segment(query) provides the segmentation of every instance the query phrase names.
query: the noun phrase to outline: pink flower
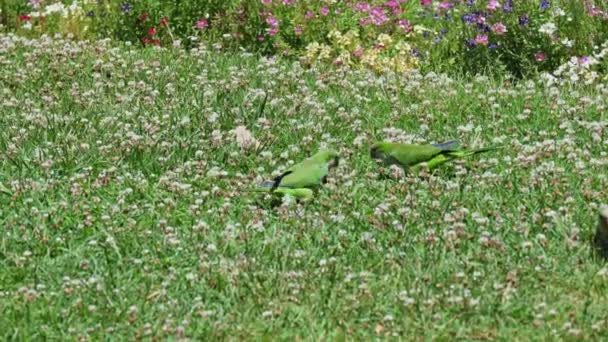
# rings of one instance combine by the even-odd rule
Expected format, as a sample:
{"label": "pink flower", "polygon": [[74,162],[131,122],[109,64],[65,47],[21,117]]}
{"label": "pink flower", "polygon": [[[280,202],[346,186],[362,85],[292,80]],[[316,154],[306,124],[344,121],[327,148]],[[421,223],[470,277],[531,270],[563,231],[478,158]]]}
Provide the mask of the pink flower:
{"label": "pink flower", "polygon": [[314,17],[315,16],[313,12],[309,10],[308,10],[305,15],[305,17],[309,19]]}
{"label": "pink flower", "polygon": [[283,0],[283,4],[288,6],[293,5],[294,1],[295,0]]}
{"label": "pink flower", "polygon": [[274,26],[272,27],[268,30],[268,34],[271,36],[276,36],[274,35],[278,34],[279,30],[278,26]]}
{"label": "pink flower", "polygon": [[425,6],[431,6],[432,4],[432,0],[420,0],[420,5]]}
{"label": "pink flower", "polygon": [[492,26],[492,31],[496,33],[498,35],[502,35],[507,32],[507,29],[505,25],[501,23],[497,23]]}
{"label": "pink flower", "polygon": [[536,53],[535,52],[534,57],[537,62],[541,62],[545,60],[546,58],[546,56],[544,52],[539,51],[539,52]]}
{"label": "pink flower", "polygon": [[329,8],[326,6],[323,7],[319,10],[321,11],[319,11],[322,16],[327,16],[329,13]]}
{"label": "pink flower", "polygon": [[208,27],[208,21],[205,19],[200,19],[196,21],[195,26],[198,29],[204,29]]}
{"label": "pink flower", "polygon": [[452,3],[448,1],[444,1],[444,2],[439,3],[437,7],[439,11],[444,12],[450,9],[453,5]]}
{"label": "pink flower", "polygon": [[261,2],[264,6],[268,6],[272,5],[272,0],[261,0]]}
{"label": "pink flower", "polygon": [[497,0],[489,0],[488,4],[486,8],[487,10],[492,11],[496,10],[500,5]]}
{"label": "pink flower", "polygon": [[272,27],[278,27],[278,19],[275,17],[271,15],[267,17],[266,20],[265,20],[268,25]]}
{"label": "pink flower", "polygon": [[399,7],[399,4],[397,0],[390,0],[386,2],[385,5],[386,6],[391,8],[395,8]]}
{"label": "pink flower", "polygon": [[369,18],[363,18],[359,20],[359,25],[361,26],[365,26],[371,23],[371,19]]}
{"label": "pink flower", "polygon": [[369,12],[370,8],[370,6],[368,3],[360,2],[355,5],[355,9],[362,12]]}
{"label": "pink flower", "polygon": [[475,37],[474,41],[476,45],[487,45],[488,43],[488,36],[486,35],[479,35]]}
{"label": "pink flower", "polygon": [[377,7],[373,7],[370,11],[370,17],[373,23],[378,26],[381,25],[389,20],[385,13],[385,9],[379,6],[375,6]]}
{"label": "pink flower", "polygon": [[295,26],[294,29],[294,33],[296,36],[300,36],[302,34],[302,30],[303,31],[301,26]]}
{"label": "pink flower", "polygon": [[354,56],[358,58],[359,58],[364,54],[364,50],[362,48],[358,48],[352,52],[353,56]]}

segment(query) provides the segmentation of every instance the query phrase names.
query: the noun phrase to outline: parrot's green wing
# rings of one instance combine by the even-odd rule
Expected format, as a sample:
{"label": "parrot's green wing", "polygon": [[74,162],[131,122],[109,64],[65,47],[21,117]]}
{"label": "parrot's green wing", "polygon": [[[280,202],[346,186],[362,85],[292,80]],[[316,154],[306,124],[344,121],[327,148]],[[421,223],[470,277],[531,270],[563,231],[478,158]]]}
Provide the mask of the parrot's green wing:
{"label": "parrot's green wing", "polygon": [[436,146],[428,145],[399,144],[394,144],[388,151],[388,156],[395,159],[398,163],[400,165],[406,168],[414,166],[418,164],[430,161],[430,160],[446,151]]}
{"label": "parrot's green wing", "polygon": [[294,188],[313,188],[321,185],[328,174],[329,170],[328,166],[325,162],[321,164],[314,164],[302,167],[286,172],[282,177],[278,185],[279,187]]}

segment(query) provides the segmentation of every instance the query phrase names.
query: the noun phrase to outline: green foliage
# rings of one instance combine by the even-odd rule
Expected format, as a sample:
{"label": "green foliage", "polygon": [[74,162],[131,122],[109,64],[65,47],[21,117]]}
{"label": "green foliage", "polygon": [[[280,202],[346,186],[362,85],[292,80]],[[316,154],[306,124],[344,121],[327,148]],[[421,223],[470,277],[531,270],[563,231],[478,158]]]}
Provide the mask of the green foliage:
{"label": "green foliage", "polygon": [[[607,340],[608,267],[592,259],[589,244],[597,218],[596,205],[608,202],[607,153],[607,77],[593,72],[608,59],[608,45],[594,56],[599,64],[570,63],[559,73],[520,81],[482,77],[463,79],[415,71],[377,75],[368,71],[325,67],[305,68],[289,59],[264,58],[248,53],[224,53],[198,46],[189,49],[140,49],[106,41],[84,42],[60,38],[27,39],[14,35],[0,35],[0,307],[0,336],[5,340],[227,340],[384,340]],[[382,140],[418,143],[432,143],[455,139],[467,148],[501,145],[504,149],[446,165],[433,173],[408,178],[378,166],[369,156],[369,145]],[[244,192],[315,152],[321,147],[336,149],[342,158],[318,193],[308,204],[286,202],[274,208],[264,194]]]}
{"label": "green foliage", "polygon": [[[197,46],[196,40],[205,40],[217,48],[237,51],[241,49],[268,54],[289,55],[304,59],[309,63],[332,63],[340,65],[361,66],[381,71],[391,67],[398,71],[414,67],[430,70],[454,73],[474,73],[511,74],[517,76],[552,70],[572,57],[587,56],[608,37],[608,14],[604,5],[590,1],[545,0],[496,2],[492,7],[492,1],[463,1],[433,2],[433,6],[423,6],[420,1],[380,0],[351,2],[311,1],[178,0],[168,1],[133,1],[115,0],[66,2],[60,11],[53,2],[45,1],[37,9],[23,1],[7,0],[3,5],[2,21],[6,27],[28,36],[50,33],[70,34],[78,38],[109,38],[140,43],[146,46],[179,44],[185,47]],[[335,36],[355,36],[347,46]],[[45,14],[51,6],[56,10]]]}

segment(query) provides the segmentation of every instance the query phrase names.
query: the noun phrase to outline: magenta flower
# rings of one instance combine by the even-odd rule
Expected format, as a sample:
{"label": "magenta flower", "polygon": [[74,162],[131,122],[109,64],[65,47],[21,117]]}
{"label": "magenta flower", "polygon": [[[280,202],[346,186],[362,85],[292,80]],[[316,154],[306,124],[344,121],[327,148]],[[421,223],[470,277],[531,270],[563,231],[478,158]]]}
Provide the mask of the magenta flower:
{"label": "magenta flower", "polygon": [[309,10],[308,10],[305,15],[306,18],[309,19],[313,18],[315,16],[313,12]]}
{"label": "magenta flower", "polygon": [[425,6],[431,6],[432,4],[432,0],[420,0],[420,5]]}
{"label": "magenta flower", "polygon": [[373,7],[370,11],[370,18],[373,23],[377,26],[381,25],[389,20],[390,19],[386,16],[384,8],[383,8],[379,6],[375,6],[377,7]]}
{"label": "magenta flower", "polygon": [[322,16],[327,16],[329,13],[329,8],[326,6],[323,7],[319,10],[321,11],[319,11]]}
{"label": "magenta flower", "polygon": [[539,51],[539,52],[536,53],[535,52],[534,57],[537,62],[541,62],[545,60],[546,58],[546,56],[544,52]]}
{"label": "magenta flower", "polygon": [[479,35],[475,37],[474,41],[476,45],[487,45],[488,43],[488,36],[486,35]]}
{"label": "magenta flower", "polygon": [[207,28],[208,26],[208,21],[205,19],[200,19],[196,21],[195,26],[196,28],[201,30]]}
{"label": "magenta flower", "polygon": [[370,8],[371,8],[369,4],[368,3],[360,2],[355,5],[355,9],[358,11],[365,12],[369,12]]}
{"label": "magenta flower", "polygon": [[391,8],[395,8],[399,7],[399,4],[397,0],[390,0],[386,2],[385,5],[386,6]]}
{"label": "magenta flower", "polygon": [[303,31],[301,26],[295,26],[294,29],[294,34],[297,36],[301,36],[301,35]]}
{"label": "magenta flower", "polygon": [[398,21],[398,26],[404,29],[405,32],[407,33],[411,32],[413,28],[412,27],[409,20],[405,19]]}
{"label": "magenta flower", "polygon": [[266,22],[269,26],[274,27],[278,27],[278,19],[275,17],[271,15],[267,17],[266,18]]}
{"label": "magenta flower", "polygon": [[507,32],[507,29],[505,25],[501,23],[497,23],[492,26],[492,31],[498,35],[502,35]]}
{"label": "magenta flower", "polygon": [[268,34],[271,36],[276,36],[274,35],[278,34],[279,30],[278,26],[274,26],[272,27],[268,30]]}

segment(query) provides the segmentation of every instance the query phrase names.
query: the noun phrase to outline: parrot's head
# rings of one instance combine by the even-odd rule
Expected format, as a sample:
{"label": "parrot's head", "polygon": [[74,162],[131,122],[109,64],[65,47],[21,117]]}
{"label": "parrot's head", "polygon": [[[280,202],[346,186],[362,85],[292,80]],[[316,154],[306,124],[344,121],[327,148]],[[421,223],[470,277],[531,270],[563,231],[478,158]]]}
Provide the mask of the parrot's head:
{"label": "parrot's head", "polygon": [[382,160],[386,159],[386,155],[388,147],[388,144],[384,143],[377,143],[373,145],[372,145],[370,149],[370,155],[372,159],[377,160]]}
{"label": "parrot's head", "polygon": [[328,149],[321,149],[316,155],[317,159],[318,157],[321,162],[327,163],[330,168],[337,166],[339,162],[339,155],[337,151]]}

